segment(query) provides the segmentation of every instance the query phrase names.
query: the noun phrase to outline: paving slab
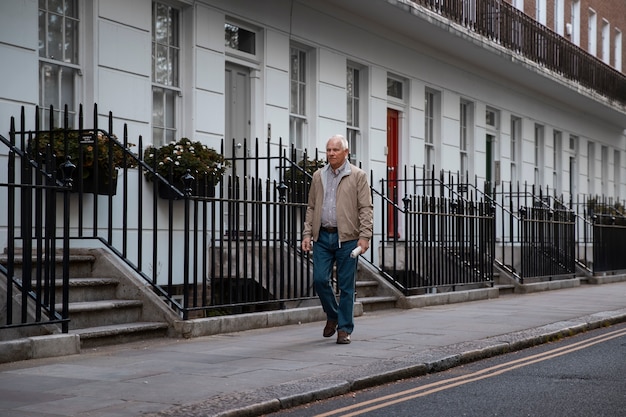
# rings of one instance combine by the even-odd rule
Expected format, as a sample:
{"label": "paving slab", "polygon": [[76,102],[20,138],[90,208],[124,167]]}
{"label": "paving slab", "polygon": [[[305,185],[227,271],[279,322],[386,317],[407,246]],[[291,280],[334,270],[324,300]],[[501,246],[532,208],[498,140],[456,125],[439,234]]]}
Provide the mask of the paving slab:
{"label": "paving slab", "polygon": [[0,364],[0,417],[48,417],[52,416],[127,417],[199,417],[254,416],[402,378],[440,371],[464,363],[553,340],[598,327],[626,321],[626,282],[588,285],[446,305],[410,309],[367,312],[357,318],[351,345],[337,345],[334,338],[322,338],[323,322],[297,324],[186,339],[158,339],[85,350],[77,355],[36,359]]}

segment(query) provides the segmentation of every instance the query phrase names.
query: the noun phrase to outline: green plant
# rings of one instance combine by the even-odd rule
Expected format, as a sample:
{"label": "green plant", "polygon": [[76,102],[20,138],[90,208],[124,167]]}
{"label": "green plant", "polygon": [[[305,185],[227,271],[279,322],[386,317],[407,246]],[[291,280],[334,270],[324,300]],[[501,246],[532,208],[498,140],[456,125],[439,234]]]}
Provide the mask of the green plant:
{"label": "green plant", "polygon": [[311,177],[316,170],[325,166],[325,161],[316,159],[309,159],[308,157],[301,160],[294,166],[286,168],[284,172],[283,179],[286,182],[297,182],[310,181],[309,174]]}
{"label": "green plant", "polygon": [[[118,142],[115,135],[108,135],[100,131],[84,131],[56,129],[52,131],[52,139],[49,132],[41,132],[29,141],[27,149],[30,154],[45,161],[47,149],[49,145],[55,159],[56,168],[66,161],[68,155],[72,162],[77,168],[75,173],[82,172],[83,179],[88,178],[94,174],[96,164],[99,172],[107,182],[109,174],[115,178],[117,174],[117,169],[124,167],[131,168],[138,166],[136,158],[130,156],[124,157],[123,145]],[[130,143],[126,145],[128,150],[136,145]]]}
{"label": "green plant", "polygon": [[626,212],[622,203],[618,201],[614,202],[611,200],[605,200],[597,198],[589,198],[587,201],[587,209],[588,213],[592,214],[601,215],[613,215],[617,214],[621,216]]}
{"label": "green plant", "polygon": [[283,182],[288,187],[289,193],[289,200],[295,202],[302,203],[306,202],[311,179],[310,177],[317,169],[321,168],[326,164],[323,160],[304,158],[296,164],[285,169],[283,176]]}
{"label": "green plant", "polygon": [[[192,141],[187,138],[183,138],[176,142],[172,142],[157,148],[150,146],[144,152],[144,160],[148,166],[156,167],[156,172],[166,179],[170,179],[170,172],[174,181],[178,181],[188,171],[199,181],[206,175],[216,184],[220,181],[224,173],[230,164],[223,156],[214,149],[207,146],[198,141]],[[149,181],[153,179],[153,174],[147,170],[145,174]]]}

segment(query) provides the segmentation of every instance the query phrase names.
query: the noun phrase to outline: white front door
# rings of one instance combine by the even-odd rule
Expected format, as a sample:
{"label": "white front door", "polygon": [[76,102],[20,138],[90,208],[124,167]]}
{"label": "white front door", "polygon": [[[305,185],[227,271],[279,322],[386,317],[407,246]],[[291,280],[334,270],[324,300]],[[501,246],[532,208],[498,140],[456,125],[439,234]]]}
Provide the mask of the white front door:
{"label": "white front door", "polygon": [[[225,72],[225,156],[233,161],[230,172],[230,180],[225,177],[225,197],[238,200],[245,199],[243,195],[244,185],[243,181],[246,175],[244,161],[245,153],[244,142],[249,149],[252,144],[250,136],[251,105],[250,82],[250,72],[248,68],[230,63],[226,63]],[[226,209],[228,222],[225,226],[228,233],[239,234],[250,230],[250,219],[245,220],[239,207],[235,207],[233,203],[229,203]]]}
{"label": "white front door", "polygon": [[[238,144],[243,145],[245,139],[250,140],[250,77],[250,71],[248,68],[230,63],[226,63],[225,76],[225,112],[226,124],[225,129],[226,149],[225,151],[227,156],[242,157],[236,151],[243,152],[243,149],[236,146]],[[235,155],[232,154],[233,148],[233,141],[235,145]]]}

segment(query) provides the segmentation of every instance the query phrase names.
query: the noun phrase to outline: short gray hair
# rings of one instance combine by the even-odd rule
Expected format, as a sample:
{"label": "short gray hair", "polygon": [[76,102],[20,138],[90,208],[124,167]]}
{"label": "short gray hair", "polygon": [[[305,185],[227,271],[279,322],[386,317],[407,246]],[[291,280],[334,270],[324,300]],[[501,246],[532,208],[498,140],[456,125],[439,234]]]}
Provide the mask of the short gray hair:
{"label": "short gray hair", "polygon": [[339,134],[335,134],[329,138],[329,140],[338,139],[340,140],[342,144],[342,147],[345,151],[345,149],[349,149],[349,145],[347,140],[343,135]]}

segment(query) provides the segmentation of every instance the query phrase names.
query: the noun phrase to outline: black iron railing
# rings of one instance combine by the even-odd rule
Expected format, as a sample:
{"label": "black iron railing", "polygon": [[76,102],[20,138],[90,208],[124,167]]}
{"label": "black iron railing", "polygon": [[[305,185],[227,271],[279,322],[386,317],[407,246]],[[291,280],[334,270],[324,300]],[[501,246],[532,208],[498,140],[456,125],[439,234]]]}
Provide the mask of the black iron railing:
{"label": "black iron railing", "polygon": [[596,215],[593,219],[593,263],[592,265],[594,273],[621,272],[626,270],[626,257],[624,253],[623,245],[626,240],[626,218],[607,215]]}
{"label": "black iron railing", "polygon": [[583,195],[578,197],[575,204],[577,213],[577,259],[579,266],[589,274],[601,274],[614,273],[626,270],[626,261],[622,249],[622,243],[626,237],[626,215],[624,209],[624,202],[599,196],[589,196]]}
{"label": "black iron railing", "polygon": [[[0,135],[0,142],[7,147],[6,182],[0,182],[0,199],[3,203],[2,225],[7,244],[0,258],[0,287],[4,296],[0,317],[0,328],[7,329],[22,327],[40,327],[45,335],[49,331],[39,325],[59,324],[63,332],[68,332],[69,311],[69,225],[71,214],[69,200],[69,193],[74,166],[68,160],[57,169],[49,173],[43,169],[43,164],[54,165],[53,157],[49,148],[35,160],[27,156],[25,137],[16,135],[15,119],[12,118],[9,140]],[[37,336],[39,330],[26,332]],[[22,109],[22,127],[25,119]]]}
{"label": "black iron railing", "polygon": [[[27,130],[23,111],[19,130],[13,121],[9,140],[0,138],[7,149],[7,181],[0,184],[3,201],[8,201],[8,210],[0,212],[0,232],[6,233],[7,253],[0,265],[0,275],[7,277],[7,305],[19,293],[21,318],[13,308],[0,326],[17,326],[37,322],[67,322],[68,261],[70,244],[76,248],[88,241],[108,248],[149,284],[182,318],[288,308],[316,298],[312,284],[312,261],[299,249],[310,177],[305,165],[286,156],[296,152],[281,143],[242,143],[243,153],[234,141],[228,159],[232,169],[216,184],[191,178],[182,192],[172,186],[174,178],[165,178],[143,160],[142,138],[138,137],[136,148],[130,145],[126,127],[120,139],[108,133],[115,128],[109,112],[108,132],[97,128],[98,112],[94,106],[94,124],[86,129],[81,107],[77,129],[70,129],[66,115],[63,129]],[[581,243],[571,209],[559,199],[531,186],[490,187],[468,182],[458,183],[459,174],[422,177],[418,173],[435,171],[415,167],[379,181],[370,174],[375,215],[375,233],[372,249],[362,258],[407,294],[494,285],[494,264],[522,282],[532,279],[556,279],[573,274],[574,246]],[[595,268],[622,268],[618,252],[605,250],[620,241],[622,224],[596,221],[588,233],[605,258],[594,256]],[[64,150],[74,149],[77,155],[73,186],[58,180],[69,172],[60,168],[68,161],[55,158],[49,147],[39,148],[37,142],[59,136]],[[95,145],[109,163],[93,170],[93,160],[101,160],[91,154]],[[19,253],[33,253],[24,259],[24,272],[15,272]],[[91,178],[105,185],[103,189],[92,188],[86,183]],[[55,299],[54,284],[62,281],[62,294]]]}
{"label": "black iron railing", "polygon": [[[283,155],[286,145],[268,143],[264,147],[257,142],[251,146],[244,140],[242,153],[233,140],[231,156],[229,160],[232,170],[215,185],[200,187],[198,179],[193,178],[184,192],[172,186],[176,179],[164,177],[143,160],[142,137],[138,138],[135,146],[130,146],[126,126],[121,140],[98,127],[98,109],[94,106],[94,124],[86,128],[81,106],[77,129],[70,129],[67,115],[63,129],[48,127],[34,130],[26,130],[23,115],[21,129],[12,129],[11,136],[19,139],[16,146],[22,164],[33,164],[43,175],[54,176],[58,172],[59,154],[73,154],[76,160],[75,180],[68,200],[72,215],[66,215],[67,231],[52,227],[60,237],[75,241],[92,241],[109,249],[142,277],[183,318],[284,308],[314,298],[310,258],[298,249],[305,207],[295,191],[309,190],[306,179],[292,190],[272,177],[282,178],[281,171],[298,166]],[[55,155],[45,162],[40,145],[58,140],[62,142]],[[21,227],[20,236],[26,238],[31,234],[24,227],[34,231],[42,226],[38,223]],[[42,268],[49,268],[49,259],[40,255],[36,264]],[[11,204],[16,222],[22,221],[15,202]],[[108,130],[113,131],[113,116],[109,113]],[[10,237],[10,247],[17,245],[18,239]],[[6,189],[15,189],[12,177]],[[10,231],[19,229],[8,222]],[[1,271],[12,276],[13,271]],[[55,212],[43,210],[50,215]]]}
{"label": "black iron railing", "polygon": [[498,251],[496,264],[504,271],[508,273],[522,284],[540,280],[553,280],[573,277],[576,271],[576,218],[574,210],[546,189],[527,184],[502,183],[499,187],[494,187],[492,193],[494,203],[497,207],[496,212],[498,229]]}
{"label": "black iron railing", "polygon": [[626,104],[626,76],[522,12],[505,1],[499,0],[413,0],[413,2],[468,28],[570,80],[578,83],[622,104]]}
{"label": "black iron railing", "polygon": [[489,200],[481,199],[476,193],[458,192],[468,188],[466,184],[459,187],[451,176],[445,182],[443,171],[437,179],[433,175],[429,178],[419,177],[417,168],[405,168],[401,178],[387,178],[380,181],[380,188],[373,186],[374,206],[378,216],[377,220],[382,226],[382,242],[379,250],[381,269],[388,279],[407,295],[436,291],[446,291],[473,286],[493,286],[493,267],[495,251],[495,220],[493,206]]}

